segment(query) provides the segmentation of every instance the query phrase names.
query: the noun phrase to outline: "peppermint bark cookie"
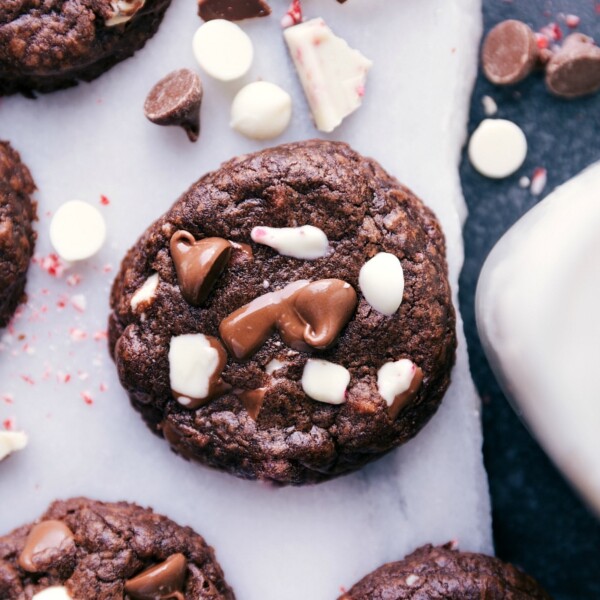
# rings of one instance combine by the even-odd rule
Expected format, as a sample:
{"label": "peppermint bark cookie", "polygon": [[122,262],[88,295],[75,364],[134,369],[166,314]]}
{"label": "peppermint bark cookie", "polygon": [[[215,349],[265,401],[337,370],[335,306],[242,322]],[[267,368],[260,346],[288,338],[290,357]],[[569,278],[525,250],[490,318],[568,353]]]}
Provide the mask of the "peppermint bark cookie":
{"label": "peppermint bark cookie", "polygon": [[428,545],[418,549],[401,561],[387,564],[369,574],[338,599],[341,600],[441,600],[544,600],[551,600],[549,596],[533,578],[511,565],[486,555],[456,551],[451,543],[440,547]]}
{"label": "peppermint bark cookie", "polygon": [[213,549],[195,532],[151,511],[129,503],[104,503],[82,498],[54,502],[43,516],[33,524],[23,526],[0,538],[0,597],[7,600],[156,600],[234,600],[234,594],[225,581],[222,570],[216,561]]}
{"label": "peppermint bark cookie", "polygon": [[28,169],[21,161],[18,153],[6,142],[0,142],[0,326],[6,326],[19,303],[24,300],[27,269],[33,253],[36,236],[32,227],[32,222],[36,217],[35,203],[29,198],[36,188]]}
{"label": "peppermint bark cookie", "polygon": [[42,2],[30,2],[23,0],[0,2],[0,96],[19,92],[29,95],[36,91],[47,92],[75,85],[78,80],[91,81],[119,62],[133,55],[156,31],[171,0],[46,0]]}
{"label": "peppermint bark cookie", "polygon": [[133,404],[154,432],[165,437],[177,454],[242,477],[291,484],[322,481],[357,469],[412,438],[435,413],[448,386],[455,353],[455,318],[447,276],[444,237],[433,214],[423,203],[372,160],[360,156],[345,144],[315,140],[276,147],[232,160],[201,179],[143,234],[124,260],[112,290],[109,343],[122,382]]}

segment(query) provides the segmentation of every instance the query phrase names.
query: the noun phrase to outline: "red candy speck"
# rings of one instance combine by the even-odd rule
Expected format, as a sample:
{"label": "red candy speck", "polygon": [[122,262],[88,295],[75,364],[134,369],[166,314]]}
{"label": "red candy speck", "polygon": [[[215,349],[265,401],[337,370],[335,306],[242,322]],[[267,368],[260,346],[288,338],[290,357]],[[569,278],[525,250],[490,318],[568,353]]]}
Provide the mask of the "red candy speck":
{"label": "red candy speck", "polygon": [[12,430],[14,427],[14,421],[12,418],[8,418],[3,420],[3,426],[5,430]]}
{"label": "red candy speck", "polygon": [[93,403],[93,399],[90,393],[86,391],[85,391],[80,394],[82,398],[87,405],[92,405]]}
{"label": "red candy speck", "polygon": [[108,197],[104,195],[101,195],[100,198],[100,204],[104,206],[108,206],[110,203],[110,201]]}
{"label": "red candy speck", "polygon": [[303,19],[302,8],[300,0],[293,0],[291,4],[283,18],[281,24],[284,28],[295,25],[301,23]]}
{"label": "red candy speck", "polygon": [[25,374],[21,374],[21,376],[20,376],[23,381],[30,385],[35,385],[35,382],[31,376]]}

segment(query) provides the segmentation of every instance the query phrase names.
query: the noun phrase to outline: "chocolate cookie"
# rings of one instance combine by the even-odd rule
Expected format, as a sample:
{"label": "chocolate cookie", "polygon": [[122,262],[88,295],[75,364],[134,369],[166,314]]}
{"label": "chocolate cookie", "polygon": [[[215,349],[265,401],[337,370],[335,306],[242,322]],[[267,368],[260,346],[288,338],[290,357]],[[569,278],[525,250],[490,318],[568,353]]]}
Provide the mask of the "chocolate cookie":
{"label": "chocolate cookie", "polygon": [[427,545],[417,550],[401,561],[387,564],[374,571],[365,577],[339,598],[339,600],[460,600],[524,600],[530,599],[550,600],[550,596],[545,592],[535,580],[515,567],[492,557],[480,554],[461,552],[454,549],[452,543],[439,547]]}
{"label": "chocolate cookie", "polygon": [[122,382],[135,406],[153,431],[165,437],[178,454],[241,477],[293,484],[322,481],[356,469],[412,438],[435,413],[448,386],[455,353],[455,316],[448,282],[443,233],[433,214],[423,203],[372,160],[360,156],[345,144],[315,140],[281,146],[234,159],[196,182],[163,217],[152,225],[125,257],[111,293],[110,346]]}
{"label": "chocolate cookie", "polygon": [[51,600],[154,600],[158,599],[191,600],[234,600],[234,594],[225,581],[221,567],[216,561],[213,549],[195,532],[147,509],[128,503],[104,503],[83,498],[54,502],[43,516],[33,524],[23,526],[0,538],[0,597],[4,600]]}
{"label": "chocolate cookie", "polygon": [[32,228],[32,222],[36,216],[35,204],[29,196],[35,191],[35,186],[29,171],[21,161],[18,153],[6,142],[0,142],[0,326],[6,326],[19,303],[23,301],[27,270],[33,253],[36,236]]}
{"label": "chocolate cookie", "polygon": [[119,62],[133,55],[156,31],[171,0],[45,0],[41,2],[31,2],[23,0],[0,2],[0,96],[20,92],[30,96],[34,91],[47,92],[75,85],[78,80],[91,81]]}

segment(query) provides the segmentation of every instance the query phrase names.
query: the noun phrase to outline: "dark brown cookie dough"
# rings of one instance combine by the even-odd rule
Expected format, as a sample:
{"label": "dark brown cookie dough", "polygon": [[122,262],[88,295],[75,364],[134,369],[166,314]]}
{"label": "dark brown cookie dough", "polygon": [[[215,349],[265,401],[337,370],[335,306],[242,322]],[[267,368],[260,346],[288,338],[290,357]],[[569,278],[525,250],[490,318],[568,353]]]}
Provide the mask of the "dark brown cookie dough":
{"label": "dark brown cookie dough", "polygon": [[91,81],[119,62],[133,55],[156,31],[171,0],[46,0],[42,2],[26,0],[11,0],[0,3],[0,96],[19,92],[29,95],[36,91],[47,92],[75,85],[78,80]]}
{"label": "dark brown cookie dough", "polygon": [[[109,343],[122,382],[132,402],[153,431],[165,437],[178,454],[241,477],[293,484],[322,481],[355,470],[412,438],[435,413],[448,386],[455,353],[455,316],[448,282],[443,234],[431,210],[374,161],[360,156],[345,144],[315,140],[285,145],[234,159],[198,181],[164,216],[152,225],[126,256],[112,289]],[[294,351],[275,330],[248,360],[236,361],[230,354],[220,381],[214,380],[216,396],[195,411],[183,406],[175,399],[170,386],[169,350],[172,336],[202,333],[218,343],[221,321],[255,298],[299,280],[321,280],[331,278],[349,283],[358,294],[358,304],[334,345],[325,350]],[[250,245],[251,251],[233,247],[229,263],[217,278],[205,302],[193,307],[182,295],[169,243],[175,233],[184,230],[192,239],[217,238]],[[372,308],[359,291],[358,278],[362,265],[379,251],[394,254],[401,260],[405,282],[403,303],[393,316],[385,316]],[[322,228],[330,241],[330,253],[322,259],[303,260],[282,255],[268,246],[252,243],[250,232],[254,226],[284,227],[310,225]],[[320,358],[345,367],[352,374],[343,404],[335,405],[313,400],[304,393],[300,380],[308,358]],[[395,419],[378,391],[377,371],[385,363],[409,358],[422,372],[424,380]],[[131,299],[151,276],[158,285],[152,299],[132,309]],[[285,364],[270,375],[264,370],[275,359]]]}
{"label": "dark brown cookie dough", "polygon": [[550,596],[543,590],[535,580],[515,567],[492,557],[480,554],[462,552],[452,549],[452,543],[439,547],[428,545],[417,550],[401,561],[387,564],[374,571],[365,577],[339,598],[339,600],[528,600],[550,600]]}
{"label": "dark brown cookie dough", "polygon": [[35,204],[29,196],[35,191],[35,186],[29,171],[21,161],[18,153],[6,142],[0,142],[0,326],[6,325],[20,302],[24,300],[24,292],[28,267],[34,250],[35,234],[32,228],[32,222],[36,217]]}
{"label": "dark brown cookie dough", "polygon": [[[222,570],[216,561],[213,549],[195,532],[147,509],[128,503],[104,503],[82,498],[53,502],[45,514],[35,523],[18,528],[0,539],[0,597],[4,600],[29,600],[36,594],[52,586],[64,586],[74,600],[130,600],[162,598],[181,600],[234,600],[234,594],[225,581]],[[169,588],[180,595],[163,593]],[[159,594],[156,582],[164,586]],[[153,573],[147,571],[158,566]]]}

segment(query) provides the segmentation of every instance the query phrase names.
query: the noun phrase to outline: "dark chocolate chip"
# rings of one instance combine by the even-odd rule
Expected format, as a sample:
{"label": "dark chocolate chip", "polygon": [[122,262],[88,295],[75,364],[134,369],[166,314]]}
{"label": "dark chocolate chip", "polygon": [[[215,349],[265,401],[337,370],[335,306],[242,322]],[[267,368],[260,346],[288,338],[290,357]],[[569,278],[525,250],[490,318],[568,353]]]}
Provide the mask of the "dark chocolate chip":
{"label": "dark chocolate chip", "polygon": [[499,85],[508,85],[517,83],[527,77],[535,68],[539,59],[539,51],[534,32],[525,23],[515,20],[507,20],[496,25],[487,35],[482,50],[482,62],[484,74],[493,83]]}
{"label": "dark chocolate chip", "polygon": [[561,48],[552,56],[546,68],[546,83],[548,88],[554,95],[564,98],[571,99],[591,94],[600,90],[600,49],[591,38],[575,32],[566,38]]}
{"label": "dark chocolate chip", "polygon": [[236,21],[251,18],[267,16],[271,14],[271,7],[263,0],[199,0],[199,16],[206,21],[217,19],[225,19],[231,21]]}
{"label": "dark chocolate chip", "polygon": [[146,117],[155,124],[167,126],[173,125],[180,126],[185,130],[190,141],[194,142],[198,139],[200,130],[200,110],[203,94],[202,84],[198,75],[187,69],[181,69],[171,73],[162,79],[152,88],[145,101],[144,110]]}

